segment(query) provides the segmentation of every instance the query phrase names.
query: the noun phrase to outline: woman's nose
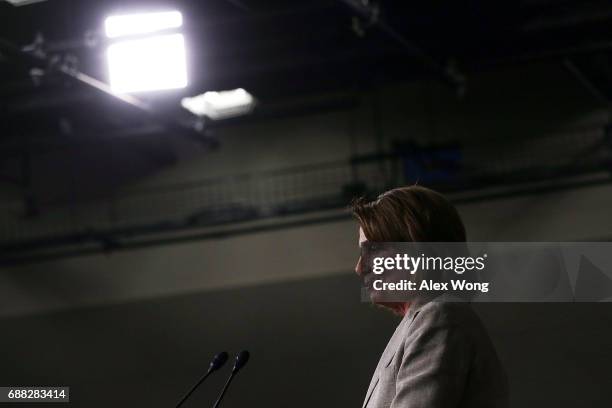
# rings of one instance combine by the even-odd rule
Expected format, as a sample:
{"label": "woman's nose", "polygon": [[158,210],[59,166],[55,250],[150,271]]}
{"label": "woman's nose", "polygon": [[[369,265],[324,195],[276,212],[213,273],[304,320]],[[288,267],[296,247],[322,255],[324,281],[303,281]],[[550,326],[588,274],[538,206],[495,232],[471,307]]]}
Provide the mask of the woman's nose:
{"label": "woman's nose", "polygon": [[361,258],[360,256],[355,267],[355,272],[357,275],[361,275]]}

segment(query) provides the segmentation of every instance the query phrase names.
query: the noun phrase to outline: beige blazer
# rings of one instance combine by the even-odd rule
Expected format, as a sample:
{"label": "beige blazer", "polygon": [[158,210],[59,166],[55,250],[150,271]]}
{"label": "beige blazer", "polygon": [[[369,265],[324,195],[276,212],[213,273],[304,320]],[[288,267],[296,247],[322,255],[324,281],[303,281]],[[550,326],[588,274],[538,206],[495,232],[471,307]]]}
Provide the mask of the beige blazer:
{"label": "beige blazer", "polygon": [[372,408],[415,408],[480,407],[502,408],[507,406],[507,383],[506,376],[491,342],[480,320],[467,303],[449,303],[445,301],[431,301],[424,304],[412,306],[399,324],[382,355],[367,391],[363,407]]}

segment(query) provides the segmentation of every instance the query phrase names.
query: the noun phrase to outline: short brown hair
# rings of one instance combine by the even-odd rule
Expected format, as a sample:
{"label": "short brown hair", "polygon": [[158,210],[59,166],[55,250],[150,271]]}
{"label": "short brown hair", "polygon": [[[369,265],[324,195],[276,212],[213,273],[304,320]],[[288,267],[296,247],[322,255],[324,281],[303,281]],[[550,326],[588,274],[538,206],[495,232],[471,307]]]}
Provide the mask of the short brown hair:
{"label": "short brown hair", "polygon": [[415,185],[390,190],[382,194],[375,200],[370,202],[363,198],[353,201],[352,210],[360,225],[367,239],[374,242],[466,242],[466,234],[464,225],[456,209],[443,195],[425,187]]}

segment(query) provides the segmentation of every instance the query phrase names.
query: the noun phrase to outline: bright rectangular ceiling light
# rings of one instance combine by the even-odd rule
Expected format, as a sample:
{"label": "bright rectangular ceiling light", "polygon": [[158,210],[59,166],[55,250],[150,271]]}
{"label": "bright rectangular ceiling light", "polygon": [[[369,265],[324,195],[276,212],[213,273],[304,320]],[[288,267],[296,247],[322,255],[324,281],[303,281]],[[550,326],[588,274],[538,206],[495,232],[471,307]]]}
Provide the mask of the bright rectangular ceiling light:
{"label": "bright rectangular ceiling light", "polygon": [[147,34],[169,29],[178,28],[182,26],[183,22],[182,14],[178,11],[161,12],[138,14],[110,16],[105,21],[105,31],[108,38],[115,38],[127,36]]}
{"label": "bright rectangular ceiling light", "polygon": [[200,116],[206,116],[214,120],[223,119],[248,114],[253,110],[256,102],[254,97],[248,92],[241,88],[236,89],[216,92],[212,91],[194,97],[184,98],[180,101],[182,106],[194,114]]}
{"label": "bright rectangular ceiling light", "polygon": [[187,86],[187,79],[186,56],[183,34],[166,34],[143,38],[121,41],[110,45],[107,50],[107,59],[109,71],[110,86],[114,93],[126,93],[183,88]]}

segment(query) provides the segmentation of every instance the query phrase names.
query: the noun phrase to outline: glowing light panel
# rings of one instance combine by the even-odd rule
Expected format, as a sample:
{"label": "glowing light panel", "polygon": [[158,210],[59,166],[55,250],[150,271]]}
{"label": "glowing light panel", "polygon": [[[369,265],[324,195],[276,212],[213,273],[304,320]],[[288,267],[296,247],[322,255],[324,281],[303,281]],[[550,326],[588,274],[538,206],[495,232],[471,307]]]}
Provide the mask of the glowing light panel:
{"label": "glowing light panel", "polygon": [[126,93],[183,88],[187,86],[188,81],[187,76],[185,44],[183,34],[168,34],[154,36],[142,39],[126,40],[110,45],[107,50],[107,57],[109,72],[110,86],[115,93]]}

